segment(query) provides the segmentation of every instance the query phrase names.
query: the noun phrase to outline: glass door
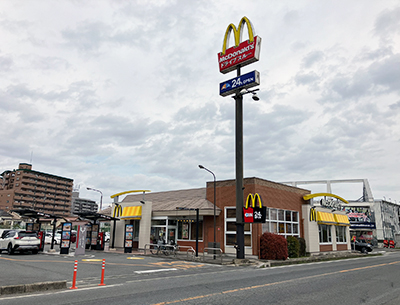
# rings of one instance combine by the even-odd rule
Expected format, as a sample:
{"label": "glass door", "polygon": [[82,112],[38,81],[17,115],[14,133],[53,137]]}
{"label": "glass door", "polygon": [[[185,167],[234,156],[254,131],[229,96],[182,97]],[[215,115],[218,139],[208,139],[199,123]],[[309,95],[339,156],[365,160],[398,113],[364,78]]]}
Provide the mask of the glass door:
{"label": "glass door", "polygon": [[176,227],[169,227],[168,230],[168,243],[172,245],[175,245],[176,243]]}

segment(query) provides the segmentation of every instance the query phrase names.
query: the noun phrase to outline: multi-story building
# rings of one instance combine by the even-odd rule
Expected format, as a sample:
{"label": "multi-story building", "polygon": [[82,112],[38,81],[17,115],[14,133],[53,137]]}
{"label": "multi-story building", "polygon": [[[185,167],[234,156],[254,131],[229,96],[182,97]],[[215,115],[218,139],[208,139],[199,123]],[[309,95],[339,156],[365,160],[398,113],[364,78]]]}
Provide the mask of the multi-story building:
{"label": "multi-story building", "polygon": [[98,208],[98,206],[95,201],[89,199],[79,198],[79,193],[78,191],[74,191],[73,193],[72,191],[72,214],[78,215],[76,214],[81,213],[93,213],[97,212]]}
{"label": "multi-story building", "polygon": [[[367,179],[343,179],[341,180],[329,180],[305,181],[283,182],[292,186],[305,185],[311,188],[311,185],[322,185],[328,193],[332,193],[332,186],[339,184],[343,184],[347,185],[356,183],[363,186],[358,188],[362,197],[354,200],[348,199],[348,203],[342,205],[342,209],[346,212],[350,223],[350,236],[359,240],[364,240],[376,246],[382,247],[385,240],[394,240],[400,244],[400,205],[395,202],[394,203],[389,200],[380,200],[374,199],[369,183]],[[318,205],[318,202],[314,202],[313,205]]]}
{"label": "multi-story building", "polygon": [[50,174],[32,170],[32,164],[20,163],[18,169],[4,171],[1,175],[3,180],[0,186],[0,209],[8,210],[19,208],[29,208],[60,216],[69,216],[71,212],[71,204],[73,184],[73,179],[58,176]]}

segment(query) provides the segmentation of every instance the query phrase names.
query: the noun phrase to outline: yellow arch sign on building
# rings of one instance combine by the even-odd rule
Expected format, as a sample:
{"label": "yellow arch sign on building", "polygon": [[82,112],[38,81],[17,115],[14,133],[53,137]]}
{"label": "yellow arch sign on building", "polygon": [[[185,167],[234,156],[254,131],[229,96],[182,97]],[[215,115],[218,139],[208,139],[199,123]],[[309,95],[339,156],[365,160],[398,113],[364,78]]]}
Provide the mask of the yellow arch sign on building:
{"label": "yellow arch sign on building", "polygon": [[152,192],[149,190],[130,190],[132,191],[127,191],[115,194],[109,197],[112,198],[113,198],[127,194],[132,193],[143,192],[141,193]]}
{"label": "yellow arch sign on building", "polygon": [[308,194],[303,196],[303,199],[307,201],[308,200],[317,197],[332,197],[336,198],[345,203],[348,204],[349,202],[343,198],[337,195],[329,193],[316,193],[314,194]]}

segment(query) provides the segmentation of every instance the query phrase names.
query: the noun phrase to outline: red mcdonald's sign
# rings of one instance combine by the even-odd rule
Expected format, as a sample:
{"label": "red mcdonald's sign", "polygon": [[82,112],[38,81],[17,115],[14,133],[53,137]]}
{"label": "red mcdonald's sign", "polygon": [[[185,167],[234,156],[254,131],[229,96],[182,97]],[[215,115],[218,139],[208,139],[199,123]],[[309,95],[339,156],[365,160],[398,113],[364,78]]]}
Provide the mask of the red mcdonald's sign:
{"label": "red mcdonald's sign", "polygon": [[[247,17],[243,17],[240,22],[238,28],[232,23],[228,25],[224,38],[223,43],[222,52],[218,53],[218,59],[220,72],[224,74],[229,72],[235,70],[238,65],[244,66],[250,64],[259,60],[260,51],[261,43],[261,37],[254,36],[254,29],[250,21]],[[242,36],[243,28],[247,25],[248,32],[249,36],[249,40],[242,41]],[[234,36],[235,45],[227,49],[227,45],[229,42],[231,32],[233,32]]]}

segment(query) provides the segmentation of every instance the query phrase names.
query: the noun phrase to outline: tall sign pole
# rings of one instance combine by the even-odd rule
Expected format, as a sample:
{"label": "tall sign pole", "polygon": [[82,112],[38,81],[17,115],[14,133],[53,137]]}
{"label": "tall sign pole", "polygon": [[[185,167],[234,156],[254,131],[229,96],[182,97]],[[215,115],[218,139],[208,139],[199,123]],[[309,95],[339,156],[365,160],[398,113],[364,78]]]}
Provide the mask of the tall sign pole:
{"label": "tall sign pole", "polygon": [[[236,128],[235,132],[236,166],[236,233],[237,259],[244,259],[245,257],[244,248],[245,250],[244,239],[244,225],[243,214],[242,210],[244,205],[243,184],[243,117],[243,97],[241,93],[236,93],[234,97],[235,101],[235,112]],[[240,65],[237,68],[237,76],[240,77]]]}
{"label": "tall sign pole", "polygon": [[[224,82],[220,84],[220,95],[223,96],[234,94],[235,104],[235,118],[236,122],[235,131],[235,148],[236,152],[235,156],[236,174],[236,241],[237,259],[243,259],[245,258],[244,222],[243,209],[244,205],[243,178],[243,95],[249,93],[254,93],[257,89],[250,91],[249,88],[259,85],[260,81],[259,73],[256,70],[241,76],[241,67],[248,65],[259,60],[261,42],[261,38],[254,35],[254,30],[250,21],[246,16],[240,20],[238,28],[232,24],[228,25],[224,38],[222,52],[218,54],[219,68],[221,73],[225,74],[236,69],[237,73],[237,77]],[[228,44],[231,32],[234,33],[235,46],[227,49]],[[242,42],[242,35],[243,29],[247,25],[249,39]]]}

